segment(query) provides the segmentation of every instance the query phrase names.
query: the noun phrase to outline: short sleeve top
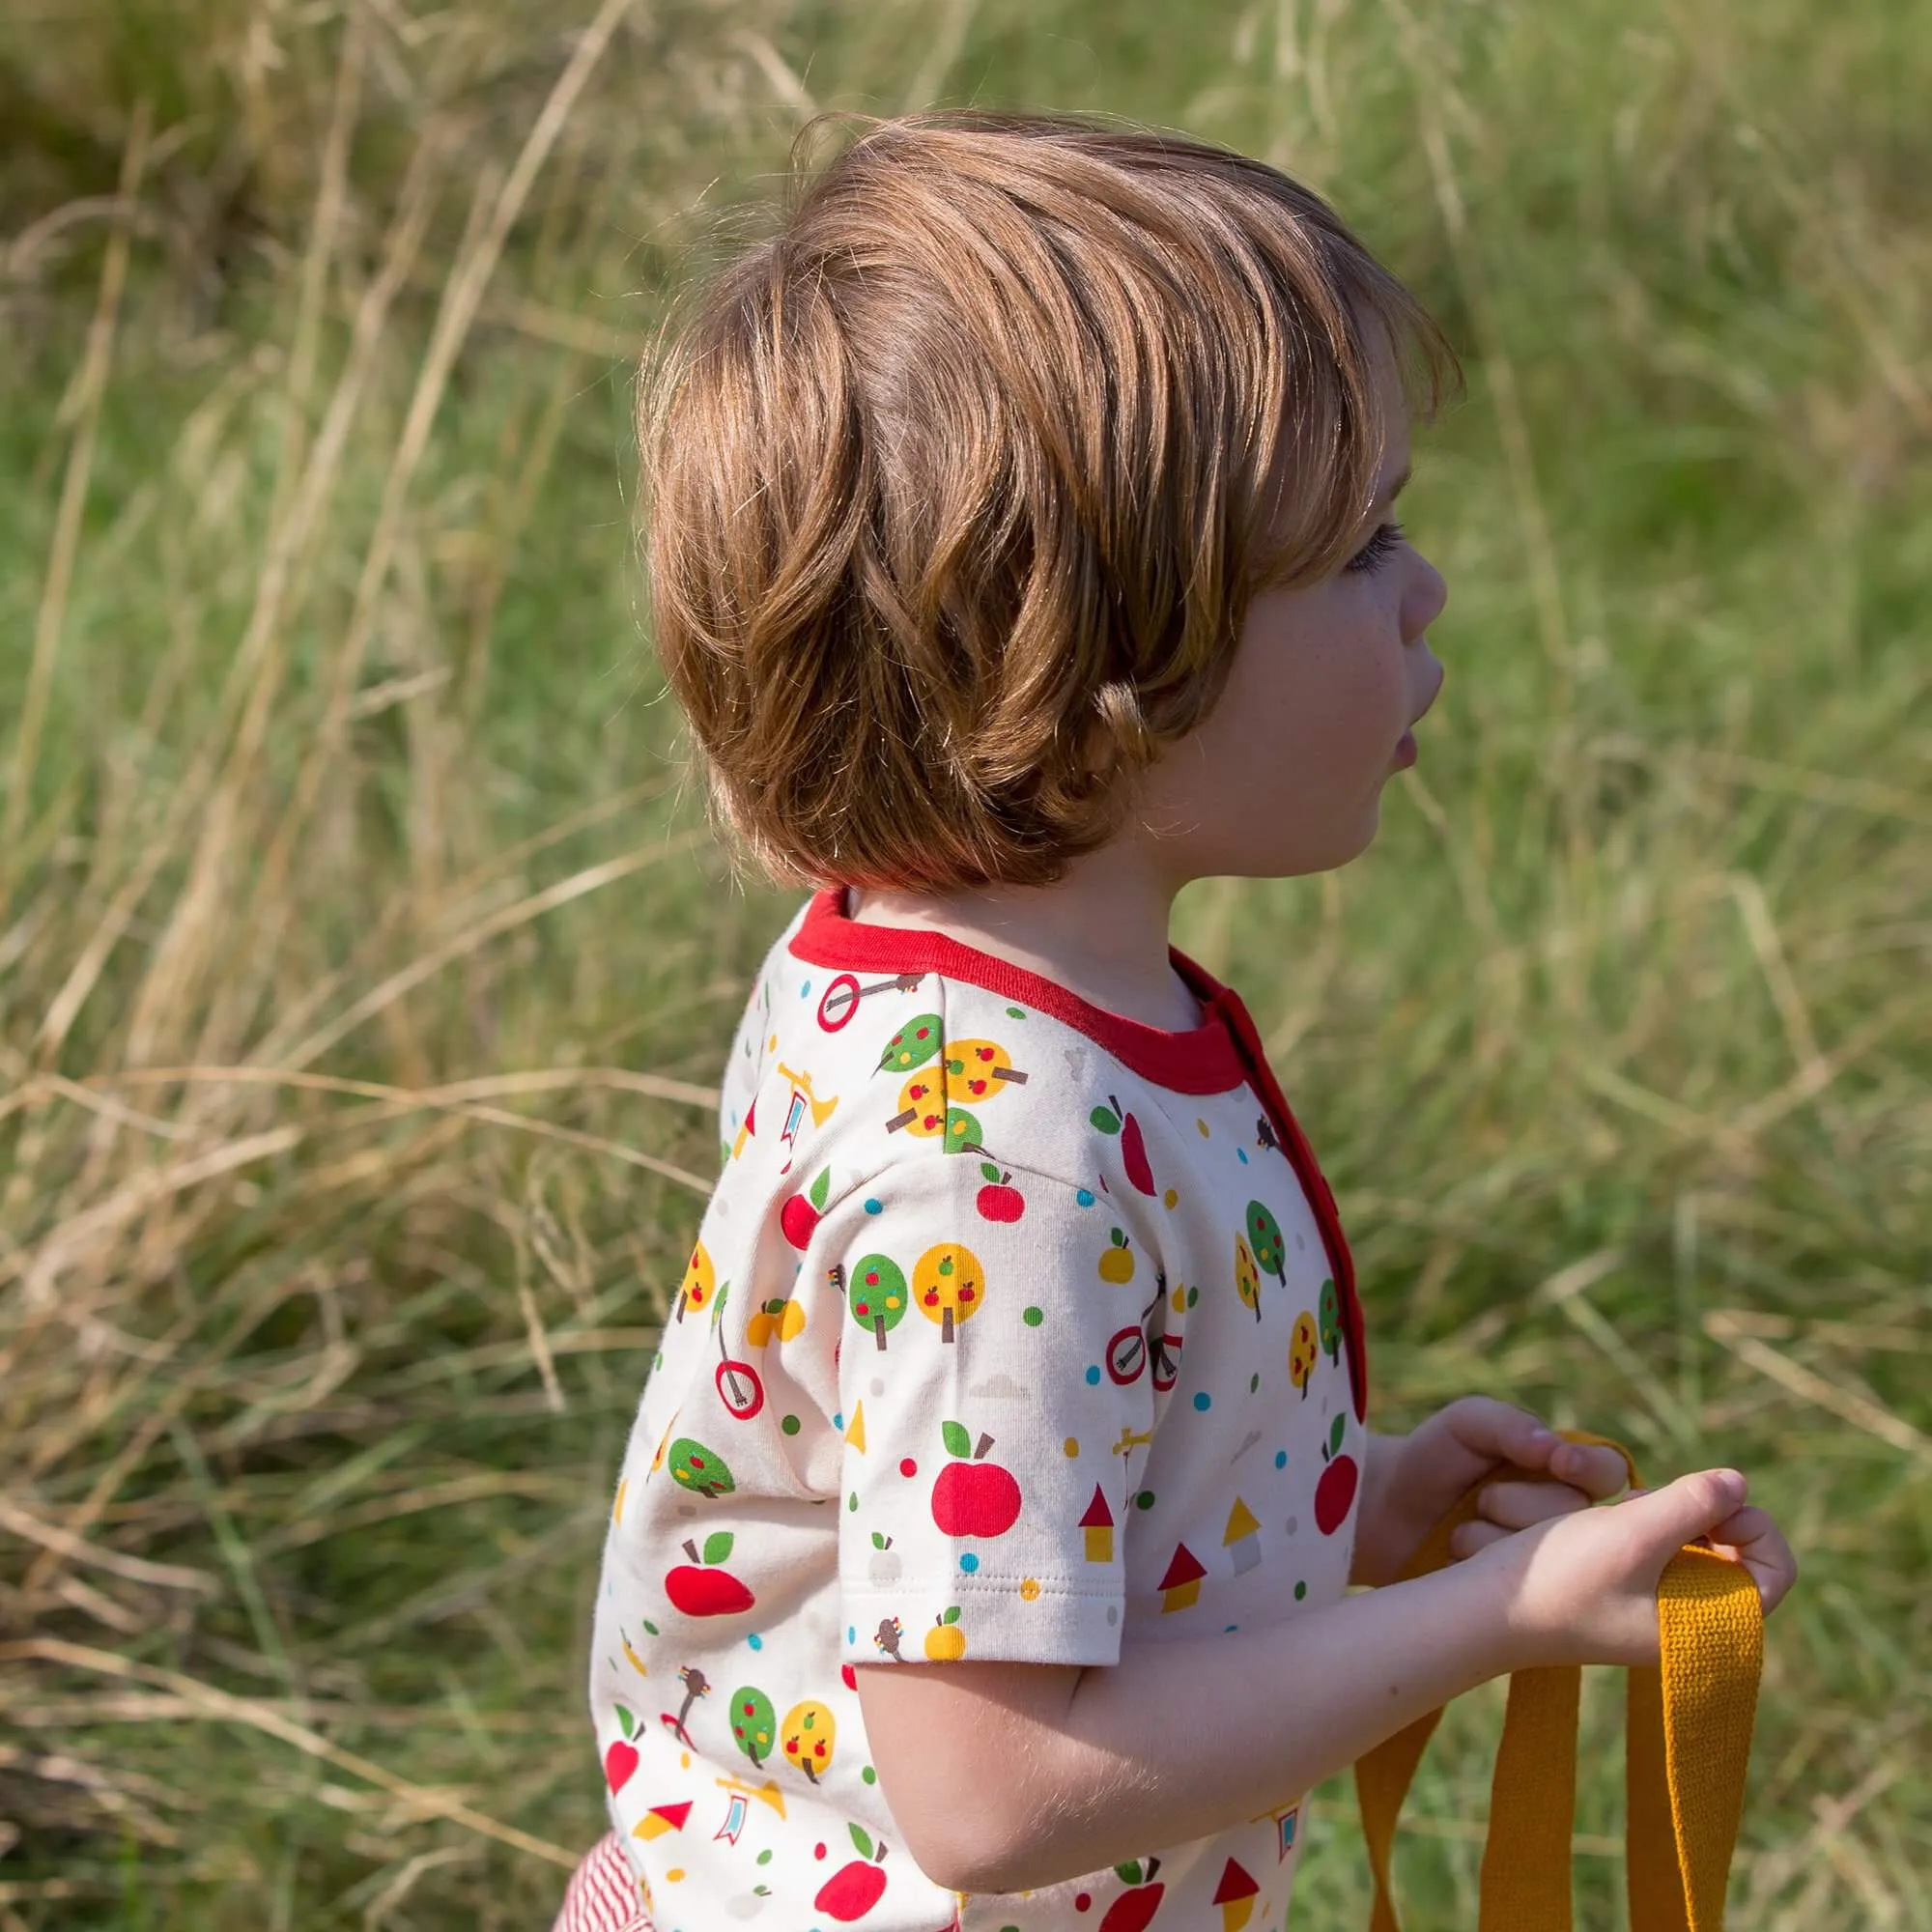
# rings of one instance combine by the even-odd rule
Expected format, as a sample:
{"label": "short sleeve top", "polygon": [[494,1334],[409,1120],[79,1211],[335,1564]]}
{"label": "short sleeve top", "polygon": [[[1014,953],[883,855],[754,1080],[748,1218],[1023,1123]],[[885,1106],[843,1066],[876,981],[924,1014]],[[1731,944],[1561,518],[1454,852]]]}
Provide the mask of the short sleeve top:
{"label": "short sleeve top", "polygon": [[1056,1932],[1128,1923],[1200,1926],[1248,1906],[1255,1925],[1282,1923],[1297,1853],[1293,1804],[1205,1840],[1161,1844],[1111,1870],[1026,1894],[966,1897],[931,1884],[911,1861],[869,1760],[853,1664],[977,1658],[1093,1666],[1118,1663],[1122,1643],[1254,1629],[1339,1600],[1347,1588],[1365,1440],[1367,1362],[1352,1268],[1331,1197],[1238,998],[1177,951],[1171,960],[1204,1009],[1197,1030],[1168,1033],[1099,1009],[1044,978],[944,936],[851,921],[832,890],[803,906],[765,960],[730,1054],[720,1115],[722,1174],[676,1288],[615,1493],[596,1610],[590,1690],[612,1814],[660,1932],[696,1932],[763,1914],[786,1928],[859,1922],[870,1932]]}

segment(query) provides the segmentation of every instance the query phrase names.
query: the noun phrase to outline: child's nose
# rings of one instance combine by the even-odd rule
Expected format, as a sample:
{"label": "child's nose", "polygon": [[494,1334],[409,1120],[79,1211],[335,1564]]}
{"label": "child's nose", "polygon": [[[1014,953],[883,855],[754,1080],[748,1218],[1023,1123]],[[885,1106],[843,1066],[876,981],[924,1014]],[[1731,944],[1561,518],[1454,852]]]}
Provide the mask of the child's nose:
{"label": "child's nose", "polygon": [[1411,581],[1406,587],[1402,611],[1403,639],[1406,643],[1415,642],[1439,616],[1446,605],[1448,592],[1445,578],[1428,559],[1417,555],[1417,568]]}

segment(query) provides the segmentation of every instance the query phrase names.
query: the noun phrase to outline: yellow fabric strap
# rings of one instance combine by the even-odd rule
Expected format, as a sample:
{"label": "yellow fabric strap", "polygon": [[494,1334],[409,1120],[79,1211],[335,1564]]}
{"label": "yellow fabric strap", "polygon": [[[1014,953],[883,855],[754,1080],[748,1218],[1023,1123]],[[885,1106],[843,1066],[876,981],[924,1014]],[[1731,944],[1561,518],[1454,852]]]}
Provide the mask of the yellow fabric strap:
{"label": "yellow fabric strap", "polygon": [[[1629,1671],[1627,1706],[1627,1863],[1631,1932],[1721,1932],[1725,1889],[1740,1821],[1762,1657],[1762,1613],[1750,1573],[1705,1548],[1689,1545],[1666,1566],[1659,1585],[1661,1663]],[[1570,1889],[1580,1669],[1569,1666],[1521,1670],[1511,1678],[1504,1728],[1493,1776],[1488,1836],[1481,1870],[1480,1932],[1568,1932],[1573,1923]],[[1442,1713],[1431,1712],[1371,1751],[1356,1766],[1357,1794],[1375,1884],[1371,1932],[1399,1932],[1391,1895],[1390,1854],[1396,1819],[1425,1747]],[[1404,1580],[1447,1565],[1452,1531],[1478,1515],[1476,1498],[1494,1471],[1472,1486],[1432,1531],[1404,1573]],[[1629,1452],[1609,1437],[1566,1430],[1565,1439],[1617,1449],[1635,1488],[1642,1485]],[[1509,1480],[1557,1480],[1515,1471]]]}

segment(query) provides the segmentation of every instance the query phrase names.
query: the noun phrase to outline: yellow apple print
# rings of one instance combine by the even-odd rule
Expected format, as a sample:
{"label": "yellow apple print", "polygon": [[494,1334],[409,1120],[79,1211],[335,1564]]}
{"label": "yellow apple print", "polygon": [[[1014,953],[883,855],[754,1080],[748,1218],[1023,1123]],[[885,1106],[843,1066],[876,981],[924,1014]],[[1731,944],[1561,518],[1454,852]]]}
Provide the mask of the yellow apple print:
{"label": "yellow apple print", "polygon": [[762,1348],[775,1337],[782,1344],[789,1343],[806,1330],[807,1315],[804,1306],[791,1296],[769,1299],[750,1317],[747,1326],[747,1340],[750,1348]]}
{"label": "yellow apple print", "polygon": [[923,1642],[924,1653],[928,1661],[946,1662],[959,1661],[966,1653],[966,1639],[959,1626],[960,1606],[954,1605],[949,1607],[935,1622],[934,1628],[926,1632]]}

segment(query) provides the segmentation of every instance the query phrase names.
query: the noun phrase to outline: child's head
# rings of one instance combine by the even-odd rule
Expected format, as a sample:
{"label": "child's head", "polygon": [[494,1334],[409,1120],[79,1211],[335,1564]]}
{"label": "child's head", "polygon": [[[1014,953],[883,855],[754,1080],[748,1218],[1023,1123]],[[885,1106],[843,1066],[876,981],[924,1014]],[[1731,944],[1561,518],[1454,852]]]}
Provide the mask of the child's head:
{"label": "child's head", "polygon": [[[874,125],[804,187],[781,229],[716,276],[647,390],[641,425],[657,650],[708,765],[714,801],[753,858],[778,881],[916,890],[1047,883],[1116,834],[1130,800],[1172,819],[1197,816],[1202,795],[1185,773],[1150,784],[1176,744],[1228,795],[1245,756],[1257,772],[1335,748],[1334,681],[1315,680],[1298,719],[1214,717],[1246,631],[1297,642],[1312,611],[1304,593],[1345,600],[1330,615],[1413,642],[1441,602],[1440,579],[1395,539],[1362,553],[1366,524],[1406,445],[1408,392],[1433,410],[1455,366],[1435,326],[1319,198],[1267,166],[1184,138],[1055,119],[950,114]],[[1190,871],[1282,872],[1342,862],[1373,836],[1373,818],[1303,852],[1239,836],[1190,854]],[[1374,785],[1440,674],[1425,651],[1397,695],[1384,676],[1364,731],[1400,704]],[[1293,817],[1298,795],[1275,780],[1233,819]],[[1251,698],[1294,699],[1264,667]]]}

